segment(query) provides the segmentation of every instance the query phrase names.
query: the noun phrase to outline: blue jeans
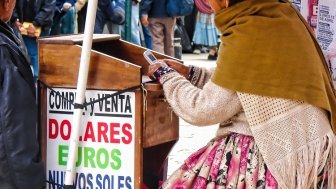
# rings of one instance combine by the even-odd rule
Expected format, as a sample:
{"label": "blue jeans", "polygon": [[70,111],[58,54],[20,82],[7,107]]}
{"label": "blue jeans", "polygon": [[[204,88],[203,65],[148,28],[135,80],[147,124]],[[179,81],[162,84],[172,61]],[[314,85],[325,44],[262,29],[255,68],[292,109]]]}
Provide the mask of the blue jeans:
{"label": "blue jeans", "polygon": [[106,24],[107,17],[103,11],[98,8],[96,13],[96,17],[94,29],[94,33],[103,33],[105,22]]}
{"label": "blue jeans", "polygon": [[27,48],[28,54],[30,57],[31,64],[33,68],[33,75],[35,79],[36,80],[38,76],[38,54],[37,41],[36,37],[31,37],[23,35],[23,37],[22,35],[25,44]]}
{"label": "blue jeans", "polygon": [[75,31],[75,8],[73,7],[71,7],[67,12],[61,19],[61,23],[60,34],[73,34]]}
{"label": "blue jeans", "polygon": [[[25,44],[27,48],[28,54],[30,56],[31,64],[33,68],[33,75],[35,80],[37,80],[38,76],[38,55],[37,38],[35,37],[31,37],[23,35],[23,37],[22,35]],[[47,31],[42,31],[41,36],[48,36],[50,32],[49,30]]]}
{"label": "blue jeans", "polygon": [[152,46],[151,35],[148,29],[148,27],[144,26],[142,27],[143,31],[144,37],[146,48],[151,49],[152,49]]}

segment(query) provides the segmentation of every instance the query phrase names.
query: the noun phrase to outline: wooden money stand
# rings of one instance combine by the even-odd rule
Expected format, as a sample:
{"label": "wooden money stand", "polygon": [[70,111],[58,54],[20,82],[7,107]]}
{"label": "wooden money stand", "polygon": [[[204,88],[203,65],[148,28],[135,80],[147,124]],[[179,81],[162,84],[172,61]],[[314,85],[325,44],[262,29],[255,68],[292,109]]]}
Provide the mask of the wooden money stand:
{"label": "wooden money stand", "polygon": [[[141,189],[144,180],[149,187],[156,187],[157,181],[166,178],[167,168],[167,158],[168,154],[178,139],[178,119],[165,100],[161,86],[157,83],[146,83],[130,93],[135,102],[133,118],[131,122],[132,132],[129,127],[115,127],[111,129],[112,124],[98,129],[100,133],[96,133],[97,126],[92,119],[86,128],[81,126],[85,136],[80,136],[79,147],[84,140],[87,147],[80,147],[78,151],[79,157],[75,184],[77,188],[132,188]],[[67,101],[63,100],[51,90],[55,90],[66,96],[68,100],[73,99],[75,89],[76,91],[83,35],[76,35],[62,36],[39,39],[39,78],[40,82],[38,86],[39,98],[41,138],[41,154],[46,163],[47,181],[62,185],[64,181],[64,175],[67,152],[67,147],[64,143],[69,142],[69,135],[71,128],[71,120],[62,117],[72,115],[73,106],[68,105]],[[87,90],[92,92],[93,96],[101,91],[105,94],[111,91],[115,92],[139,85],[150,79],[145,74],[148,68],[148,62],[143,58],[143,53],[146,49],[122,40],[119,35],[109,34],[94,34],[93,39],[87,85]],[[132,145],[125,146],[118,150],[110,150],[119,140],[129,144],[130,140]],[[128,171],[135,175],[119,175],[118,167],[121,170],[123,165],[133,164],[131,169],[120,171],[124,174]],[[103,119],[110,123],[119,118],[119,122],[123,122],[122,118],[109,117]],[[172,58],[161,54],[153,52],[157,58]],[[130,151],[134,151],[134,156],[129,157],[122,157]],[[60,114],[53,110],[57,105],[61,107]],[[47,188],[58,188],[54,185],[47,184]],[[102,148],[98,147],[101,141],[105,142]],[[89,107],[85,113],[90,114]],[[94,107],[102,107],[101,104]],[[63,143],[62,146],[56,142]],[[100,173],[106,171],[105,175]],[[114,141],[112,142],[111,135]]]}

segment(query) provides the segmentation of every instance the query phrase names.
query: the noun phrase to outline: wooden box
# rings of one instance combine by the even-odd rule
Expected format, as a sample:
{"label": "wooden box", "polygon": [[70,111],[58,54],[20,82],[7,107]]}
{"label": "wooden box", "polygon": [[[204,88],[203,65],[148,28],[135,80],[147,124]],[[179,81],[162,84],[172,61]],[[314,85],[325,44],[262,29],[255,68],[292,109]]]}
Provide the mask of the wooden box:
{"label": "wooden box", "polygon": [[[165,179],[167,157],[169,152],[178,139],[178,119],[165,100],[161,85],[157,83],[143,83],[150,80],[145,74],[148,68],[148,64],[143,55],[145,48],[121,40],[119,35],[107,34],[95,34],[93,39],[87,85],[86,102],[90,102],[132,87],[138,86],[136,89],[101,101],[87,106],[84,110],[78,151],[77,172],[74,184],[78,187],[126,188],[131,187],[140,189],[144,178],[155,178],[159,180]],[[71,131],[71,120],[73,109],[71,102],[75,97],[81,52],[82,51],[83,35],[70,35],[66,36],[43,38],[39,39],[39,83],[38,87],[41,136],[41,150],[42,156],[46,163],[47,180],[63,185],[66,165],[69,138]],[[158,53],[152,52],[158,58],[172,58]],[[49,183],[46,188],[57,188]]]}

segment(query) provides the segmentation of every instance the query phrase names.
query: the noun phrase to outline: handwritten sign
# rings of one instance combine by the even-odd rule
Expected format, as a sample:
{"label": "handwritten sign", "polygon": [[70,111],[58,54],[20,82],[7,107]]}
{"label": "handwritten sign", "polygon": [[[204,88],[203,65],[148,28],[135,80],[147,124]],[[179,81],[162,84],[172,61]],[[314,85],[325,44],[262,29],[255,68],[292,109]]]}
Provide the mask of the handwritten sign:
{"label": "handwritten sign", "polygon": [[[127,92],[116,96],[107,98],[101,101],[91,104],[84,109],[80,127],[80,133],[78,149],[78,157],[76,163],[76,172],[74,184],[75,188],[82,189],[92,188],[99,189],[130,189],[134,188],[134,173],[135,145],[134,141],[135,135],[135,94],[131,92]],[[64,185],[65,171],[69,154],[69,141],[72,127],[73,111],[73,107],[68,100],[73,101],[76,95],[74,89],[54,88],[60,93],[57,94],[48,89],[47,106],[47,161],[46,170],[47,180],[54,182],[60,185]],[[86,95],[85,102],[91,102],[116,92],[113,91],[87,90]],[[59,186],[47,184],[47,188],[59,188]]]}

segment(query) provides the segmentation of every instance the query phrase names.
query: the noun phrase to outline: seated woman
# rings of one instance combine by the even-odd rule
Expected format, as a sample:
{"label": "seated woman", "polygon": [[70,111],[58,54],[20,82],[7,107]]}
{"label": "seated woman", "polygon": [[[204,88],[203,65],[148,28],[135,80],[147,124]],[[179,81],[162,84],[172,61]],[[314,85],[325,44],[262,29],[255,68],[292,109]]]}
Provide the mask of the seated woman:
{"label": "seated woman", "polygon": [[313,187],[333,189],[336,185],[336,160],[335,156],[336,146],[335,136],[336,128],[336,96],[323,54],[307,23],[287,0],[208,0],[215,13],[215,23],[221,34],[221,43],[216,68],[209,70],[193,66],[186,66],[173,60],[161,60],[149,67],[148,75],[161,83],[167,100],[176,114],[193,125],[204,126],[219,123],[217,135],[204,147],[187,158],[182,166],[177,170],[162,184],[161,188],[236,188],[240,189],[251,188],[270,188],[305,189]]}

